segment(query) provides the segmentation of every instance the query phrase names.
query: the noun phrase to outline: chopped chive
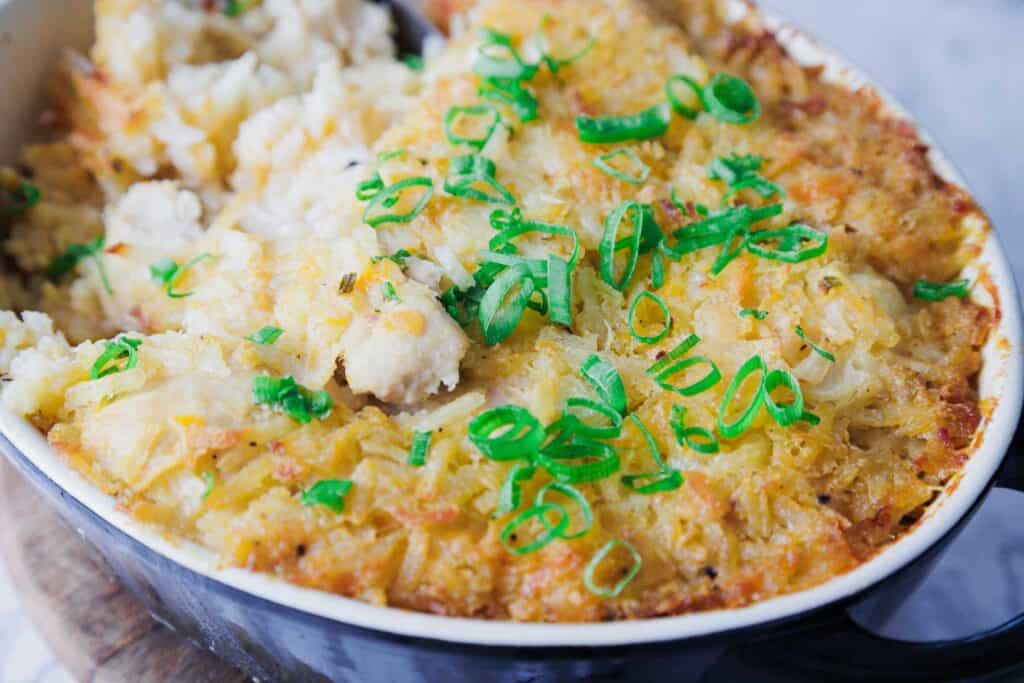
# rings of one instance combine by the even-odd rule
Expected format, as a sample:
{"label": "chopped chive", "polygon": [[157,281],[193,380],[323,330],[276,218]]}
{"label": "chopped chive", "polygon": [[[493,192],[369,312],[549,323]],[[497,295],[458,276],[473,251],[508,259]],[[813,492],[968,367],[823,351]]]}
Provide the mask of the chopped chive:
{"label": "chopped chive", "polygon": [[963,279],[946,283],[939,283],[919,280],[915,283],[913,292],[915,297],[921,299],[934,302],[943,300],[950,297],[957,297],[962,299],[968,297],[970,282],[968,279]]}
{"label": "chopped chive", "polygon": [[[514,196],[502,185],[495,179],[496,167],[493,161],[478,154],[455,157],[451,161],[450,175],[444,180],[444,190],[452,196],[463,197],[487,202],[514,205],[516,201]],[[480,183],[494,192],[489,192],[476,186]]]}
{"label": "chopped chive", "polygon": [[[624,148],[612,151],[593,158],[590,162],[608,175],[631,184],[642,184],[648,179],[651,169],[639,157],[633,150]],[[635,175],[615,167],[610,162],[620,157],[625,157],[633,166],[636,170]]]}
{"label": "chopped chive", "polygon": [[624,415],[627,409],[627,400],[623,381],[617,369],[594,353],[583,364],[581,368],[581,374],[595,390],[602,401],[615,410]]}
{"label": "chopped chive", "polygon": [[307,490],[302,493],[300,501],[303,506],[324,506],[337,513],[342,513],[344,509],[344,498],[353,485],[352,481],[339,479],[325,479],[317,482]]}
{"label": "chopped chive", "polygon": [[211,471],[202,471],[201,476],[205,485],[204,490],[200,497],[200,500],[206,500],[215,488],[216,480],[215,474]]}
{"label": "chopped chive", "polygon": [[[633,300],[628,313],[628,327],[630,335],[640,343],[649,345],[656,344],[666,337],[671,329],[672,317],[669,308],[659,296],[645,289]],[[661,309],[663,320],[662,328],[656,335],[641,335],[635,328],[635,315],[642,299],[647,299],[655,303]]]}
{"label": "chopped chive", "polygon": [[[95,380],[136,367],[138,363],[137,349],[142,344],[142,340],[128,337],[121,337],[112,341],[105,342],[105,349],[93,364],[90,373],[90,380]],[[118,360],[127,359],[123,366],[118,365]]]}
{"label": "chopped chive", "polygon": [[[633,546],[627,542],[616,538],[609,541],[599,549],[588,563],[584,572],[584,584],[592,593],[604,597],[617,597],[642,569],[642,558]],[[632,565],[615,584],[608,588],[598,585],[595,580],[595,575],[603,560],[618,546],[624,547],[629,553],[632,558]]]}
{"label": "chopped chive", "polygon": [[474,418],[468,425],[468,435],[471,442],[490,460],[503,461],[531,458],[544,439],[544,430],[537,418],[523,408],[512,405],[507,405],[488,410]]}
{"label": "chopped chive", "polygon": [[633,140],[643,140],[661,136],[666,132],[671,120],[671,111],[668,104],[661,103],[632,115],[591,117],[583,115],[577,116],[575,124],[581,141],[591,143],[612,143]]}
{"label": "chopped chive", "polygon": [[8,217],[17,215],[25,211],[38,205],[42,198],[42,194],[38,186],[30,182],[22,181],[16,190],[6,192],[5,194],[12,199],[10,203],[4,202],[0,207],[0,217]]}
{"label": "chopped chive", "polygon": [[[363,221],[370,226],[375,228],[385,223],[407,223],[414,219],[425,207],[434,193],[433,182],[430,178],[423,176],[416,176],[400,180],[385,188],[381,189],[371,196],[363,215]],[[399,213],[390,211],[402,198],[407,191],[414,191],[421,190],[412,208],[407,211]]]}
{"label": "chopped chive", "polygon": [[264,326],[251,335],[244,337],[248,340],[259,345],[273,345],[283,333],[283,329],[273,326]]}
{"label": "chopped chive", "polygon": [[[501,115],[494,106],[487,104],[479,104],[468,106],[454,106],[448,109],[443,122],[445,135],[449,143],[453,145],[460,145],[464,144],[479,150],[484,148],[495,130],[501,122]],[[486,120],[486,125],[482,134],[478,136],[466,136],[458,134],[455,130],[458,123],[465,120],[482,119]]]}
{"label": "chopped chive", "polygon": [[396,291],[395,287],[391,281],[384,281],[381,286],[381,291],[384,298],[389,301],[397,303],[401,303],[401,300]]}
{"label": "chopped chive", "polygon": [[413,436],[409,459],[409,464],[416,467],[422,466],[425,464],[430,445],[432,435],[432,431],[416,431]]}
{"label": "chopped chive", "polygon": [[269,376],[258,376],[253,378],[252,387],[253,400],[258,405],[263,405],[280,410],[299,423],[307,424],[315,417],[320,420],[325,419],[333,410],[333,401],[329,393],[323,390],[313,391],[296,383],[293,377],[289,376],[277,378]]}
{"label": "chopped chive", "polygon": [[759,321],[764,320],[769,315],[768,311],[752,308],[744,308],[739,311],[739,317],[752,317]]}
{"label": "chopped chive", "polygon": [[801,338],[804,342],[808,344],[813,351],[824,358],[834,363],[836,359],[834,355],[808,339],[805,333],[800,325],[797,325],[795,329],[797,336]]}

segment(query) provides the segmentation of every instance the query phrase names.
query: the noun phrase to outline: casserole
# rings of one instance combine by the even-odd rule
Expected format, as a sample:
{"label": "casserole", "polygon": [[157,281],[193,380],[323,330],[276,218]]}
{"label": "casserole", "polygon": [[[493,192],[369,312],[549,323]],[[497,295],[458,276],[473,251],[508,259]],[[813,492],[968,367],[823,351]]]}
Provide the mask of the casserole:
{"label": "casserole", "polygon": [[[1016,350],[1019,334],[1015,292],[994,240],[989,238],[982,261],[987,263],[999,297],[1000,326],[990,343],[981,385],[983,396],[1001,399],[993,410],[981,449],[973,457],[957,487],[937,505],[932,506],[916,531],[860,568],[821,587],[833,589],[822,598],[815,589],[726,613],[707,613],[698,619],[674,618],[643,623],[644,639],[650,642],[702,635],[716,629],[742,625],[747,626],[791,615],[811,605],[846,597],[891,571],[928,546],[950,528],[983,489],[998,464],[999,456],[987,455],[995,442],[997,447],[1005,446],[1014,425],[1019,404],[1019,354]],[[622,634],[634,630],[627,625],[602,625],[598,627],[538,627],[528,630],[518,625],[491,625],[476,623],[421,621],[421,615],[401,615],[398,632],[421,637],[432,635],[447,640],[461,640],[451,629],[470,627],[475,642],[482,643],[528,646],[555,645],[591,646],[622,645]],[[5,431],[22,450],[29,448],[32,436],[13,419]],[[373,611],[363,612],[366,606],[357,606],[348,621],[366,627],[382,628],[382,621],[362,621],[375,618]],[[609,661],[608,657],[621,657],[610,650],[604,653],[564,654],[563,672],[572,656]],[[299,662],[282,657],[281,671],[295,672]],[[293,605],[305,604],[298,595],[289,593],[288,602]],[[317,653],[307,652],[306,664],[317,662]],[[357,664],[364,675],[371,670],[365,662]],[[338,675],[317,665],[315,671]],[[273,638],[275,633],[259,633],[260,638]],[[156,586],[156,590],[170,591],[172,586]],[[71,488],[74,495],[86,495],[83,491]],[[1002,432],[995,426],[1005,422],[1007,426]],[[168,603],[180,606],[180,600],[168,599]],[[183,621],[179,613],[173,621]],[[436,663],[440,665],[446,660],[440,657]],[[513,675],[509,669],[502,675]],[[873,567],[875,572],[862,572]]]}

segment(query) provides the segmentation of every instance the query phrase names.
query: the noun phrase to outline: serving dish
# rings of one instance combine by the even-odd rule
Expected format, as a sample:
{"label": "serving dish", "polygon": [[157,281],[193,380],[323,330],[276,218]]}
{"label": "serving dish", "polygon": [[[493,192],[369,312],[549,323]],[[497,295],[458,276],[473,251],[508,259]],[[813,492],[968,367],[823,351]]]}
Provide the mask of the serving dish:
{"label": "serving dish", "polygon": [[[1013,646],[1019,635],[1019,621],[970,642],[917,647],[874,640],[847,621],[845,607],[870,590],[901,597],[973,510],[993,482],[1016,428],[1021,402],[1021,334],[1017,294],[1007,262],[995,236],[988,235],[979,264],[991,282],[1001,318],[985,352],[985,368],[980,380],[982,397],[995,401],[980,447],[955,485],[932,507],[913,532],[859,568],[820,587],[740,609],[653,620],[591,625],[530,625],[438,617],[377,607],[278,582],[268,577],[216,566],[210,556],[200,549],[172,543],[118,511],[115,504],[66,467],[33,428],[12,414],[0,414],[4,450],[16,465],[59,504],[61,512],[102,552],[118,575],[141,596],[155,614],[260,679],[415,680],[552,680],[577,677],[647,680],[668,669],[697,679],[727,648],[759,641],[761,650],[784,656],[788,649],[815,650],[822,657],[805,665],[832,669],[846,663],[862,672],[929,677],[995,670],[1019,657]],[[86,37],[71,35],[89,22],[71,22],[67,3],[16,0],[0,8],[0,26],[19,27],[6,46],[3,63],[20,67],[8,76],[12,87],[0,115],[0,140],[19,142],[27,137],[36,93],[54,54],[64,45],[83,44]],[[769,20],[781,40],[801,61],[826,65],[826,75],[857,87],[868,81],[805,36]],[[946,161],[933,151],[935,170],[952,182],[963,183]],[[49,32],[39,41],[44,25],[66,26],[70,33]],[[84,14],[89,2],[73,3]]]}

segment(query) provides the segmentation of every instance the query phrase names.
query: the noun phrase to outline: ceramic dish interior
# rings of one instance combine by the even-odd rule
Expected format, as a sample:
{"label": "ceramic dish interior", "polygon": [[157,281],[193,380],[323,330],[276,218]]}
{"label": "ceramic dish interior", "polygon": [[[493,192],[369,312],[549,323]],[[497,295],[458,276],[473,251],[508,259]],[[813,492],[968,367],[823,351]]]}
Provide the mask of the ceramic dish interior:
{"label": "ceramic dish interior", "polygon": [[[24,419],[0,409],[0,431],[56,484],[106,521],[147,546],[198,573],[264,599],[344,623],[395,634],[459,643],[529,647],[606,646],[682,639],[781,619],[846,598],[885,578],[926,551],[957,523],[986,489],[998,469],[1017,426],[1022,398],[1021,322],[1017,291],[1006,255],[992,232],[977,236],[982,245],[981,255],[967,276],[987,283],[984,303],[997,309],[997,323],[983,351],[984,364],[979,380],[980,398],[990,408],[976,437],[975,450],[967,466],[951,482],[912,531],[857,568],[818,587],[761,602],[748,607],[649,620],[591,624],[523,624],[437,616],[377,606],[285,583],[266,575],[218,566],[213,554],[195,545],[173,541],[116,509],[115,503],[62,462],[43,436]],[[87,37],[78,35],[90,2],[0,2],[0,27],[18,25],[22,31],[47,31],[68,43],[80,42]],[[872,87],[866,77],[798,30],[762,13],[762,20],[801,63],[824,66],[824,78],[853,88]],[[0,152],[8,156],[23,140],[15,134],[25,129],[32,113],[29,94],[39,89],[31,74],[12,75],[16,59],[0,60],[5,82],[13,83],[6,103],[0,103]],[[949,181],[963,186],[963,179],[932,144],[931,159],[936,172]],[[885,92],[878,93],[897,116],[907,115]],[[19,59],[32,59],[32,46],[19,47]],[[737,16],[751,10],[744,2],[733,3]],[[54,34],[50,21],[60,26]]]}

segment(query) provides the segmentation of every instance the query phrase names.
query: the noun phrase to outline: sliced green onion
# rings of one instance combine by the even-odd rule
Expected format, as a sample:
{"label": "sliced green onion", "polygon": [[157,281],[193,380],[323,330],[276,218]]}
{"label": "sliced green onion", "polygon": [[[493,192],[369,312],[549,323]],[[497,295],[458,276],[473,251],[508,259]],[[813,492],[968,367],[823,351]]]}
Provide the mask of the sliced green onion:
{"label": "sliced green onion", "polygon": [[[693,396],[704,392],[717,384],[721,379],[721,374],[716,364],[709,358],[705,356],[696,356],[682,359],[664,370],[653,378],[664,389],[671,391],[683,396]],[[685,386],[676,386],[667,381],[673,376],[698,365],[704,365],[708,366],[707,374],[700,379]]]}
{"label": "sliced green onion", "polygon": [[416,467],[422,466],[426,463],[426,459],[429,449],[432,435],[432,431],[416,431],[414,433],[410,451],[409,464]]}
{"label": "sliced green onion", "polygon": [[251,335],[244,337],[248,340],[259,345],[273,345],[283,333],[283,329],[272,326],[264,326]]}
{"label": "sliced green onion", "polygon": [[254,0],[227,0],[223,13],[226,17],[235,18],[239,16],[251,8],[251,6]]}
{"label": "sliced green onion", "polygon": [[497,461],[505,461],[532,457],[544,439],[545,431],[538,420],[528,411],[513,404],[494,408],[482,413],[472,420],[468,426],[468,437],[487,458]]}
{"label": "sliced green onion", "polygon": [[0,207],[0,217],[8,217],[17,215],[25,211],[38,205],[41,200],[42,194],[38,187],[34,184],[23,180],[15,191],[9,191],[5,193],[12,198],[12,203],[6,203]]}
{"label": "sliced green onion", "polygon": [[200,500],[206,500],[213,491],[216,484],[216,477],[213,471],[202,471],[201,476],[204,482],[204,490],[200,497]]}
{"label": "sliced green onion", "polygon": [[[631,184],[643,184],[648,178],[651,170],[632,149],[619,149],[592,158],[591,163],[608,175]],[[621,157],[627,158],[637,170],[636,174],[632,175],[611,165],[611,161]]]}
{"label": "sliced green onion", "polygon": [[512,108],[519,120],[524,123],[537,119],[539,103],[535,96],[523,87],[520,80],[496,78],[484,78],[478,89],[478,95],[484,99],[500,103]]}
{"label": "sliced green onion", "polygon": [[701,99],[708,113],[722,121],[735,124],[745,124],[756,120],[761,115],[761,107],[749,84],[741,78],[724,73],[720,73],[715,75],[701,93]]}
{"label": "sliced green onion", "polygon": [[571,327],[573,323],[572,304],[572,284],[570,268],[568,262],[555,255],[551,254],[548,258],[547,268],[548,282],[548,289],[551,307],[549,317],[553,323]]}
{"label": "sliced green onion", "polygon": [[300,501],[303,506],[324,506],[337,513],[342,513],[344,509],[344,498],[353,485],[352,481],[337,479],[325,479],[317,482],[307,490],[302,493]]}
{"label": "sliced green onion", "polygon": [[76,267],[82,259],[91,258],[95,261],[102,283],[106,292],[112,295],[113,291],[107,276],[102,259],[102,255],[105,244],[105,237],[101,235],[90,242],[70,245],[63,253],[52,260],[47,269],[47,276],[52,280],[57,281]]}
{"label": "sliced green onion", "polygon": [[[765,405],[769,413],[780,426],[788,426],[802,419],[804,412],[804,400],[798,380],[788,371],[776,369],[769,372],[764,379],[763,388],[763,394]],[[780,386],[788,388],[794,395],[794,400],[787,404],[779,404],[772,397],[772,392]]]}
{"label": "sliced green onion", "polygon": [[393,284],[391,281],[384,281],[381,286],[381,292],[385,300],[391,301],[400,304],[401,300],[397,293]]}
{"label": "sliced green onion", "polygon": [[371,258],[371,264],[377,264],[385,260],[390,260],[400,267],[404,267],[408,258],[413,255],[406,249],[399,249],[399,250],[390,255],[375,256]]}
{"label": "sliced green onion", "polygon": [[[518,555],[522,555],[537,551],[562,536],[570,521],[568,513],[561,505],[554,503],[549,503],[541,505],[536,505],[524,511],[511,520],[504,528],[500,535],[501,542],[509,552]],[[519,528],[538,517],[542,519],[545,532],[529,543],[519,546],[512,546],[509,541],[514,539]],[[552,526],[547,520],[547,513],[556,512],[560,515],[558,522]]]}
{"label": "sliced green onion", "polygon": [[536,74],[538,67],[524,62],[519,54],[512,46],[510,41],[495,41],[491,40],[478,47],[477,57],[473,66],[473,71],[484,78],[503,79],[519,81],[527,81],[532,79]]}
{"label": "sliced green onion", "polygon": [[[210,253],[203,253],[185,262],[179,269],[176,265],[165,282],[165,291],[168,297],[174,299],[191,297],[194,292],[180,293],[174,291],[175,285],[181,280],[185,273],[198,264],[212,257]],[[151,266],[151,274],[153,272]]]}
{"label": "sliced green onion", "polygon": [[[373,228],[386,223],[406,223],[412,220],[422,211],[433,195],[433,182],[430,178],[423,176],[416,176],[400,180],[387,187],[380,190],[372,196],[363,214],[363,221]],[[404,193],[408,190],[415,191],[418,187],[421,191],[412,209],[402,213],[391,212],[392,208],[401,200]]]}
{"label": "sliced green onion", "polygon": [[676,113],[689,119],[694,120],[698,117],[699,112],[685,105],[680,98],[674,87],[674,83],[680,83],[689,88],[696,94],[698,101],[702,101],[703,89],[695,80],[688,76],[684,75],[674,75],[666,81],[665,89],[666,95],[672,108]]}
{"label": "sliced green onion", "polygon": [[[549,492],[554,491],[572,499],[579,508],[584,522],[582,528],[574,533],[569,534],[565,528],[559,536],[564,540],[573,540],[588,534],[593,524],[593,515],[590,505],[581,492],[569,485],[558,481],[552,481],[542,487],[538,492],[534,500],[534,506],[539,507],[545,505],[545,497]],[[546,517],[542,515],[540,520],[550,531],[552,528],[547,521]]]}
{"label": "sliced green onion", "polygon": [[504,480],[499,493],[498,504],[494,516],[498,517],[518,509],[521,499],[521,483],[529,480],[535,475],[536,467],[531,461],[517,462],[509,471]]}
{"label": "sliced green onion", "polygon": [[[821,256],[827,251],[828,243],[828,234],[817,231],[803,224],[796,223],[781,229],[759,232],[750,234],[746,246],[747,250],[756,255],[764,258],[791,263],[797,263]],[[779,239],[778,247],[774,249],[760,246],[764,242]],[[808,248],[803,247],[805,242],[810,244]]]}
{"label": "sliced green onion", "polygon": [[931,301],[940,301],[950,297],[966,298],[969,293],[970,280],[963,279],[946,283],[939,283],[922,280],[915,282],[913,293],[916,298]]}
{"label": "sliced green onion", "polygon": [[[762,403],[765,391],[766,377],[768,373],[763,357],[755,354],[743,364],[727,388],[718,412],[717,421],[718,432],[723,438],[732,439],[741,435],[749,429]],[[726,422],[728,410],[736,393],[747,377],[756,372],[761,372],[760,380],[755,394],[747,406],[737,419],[732,422]]]}
{"label": "sliced green onion", "polygon": [[358,201],[365,201],[371,199],[384,189],[384,185],[378,171],[375,171],[373,175],[368,179],[359,183],[356,188],[356,197]]}
{"label": "sliced green onion", "polygon": [[718,439],[711,430],[697,426],[689,427],[685,426],[686,408],[679,405],[673,405],[670,417],[670,425],[680,446],[686,446],[697,452],[705,454],[714,454],[719,452],[720,447]]}
{"label": "sliced green onion", "polygon": [[643,140],[661,136],[666,132],[671,120],[671,111],[668,103],[661,103],[632,115],[590,117],[583,115],[577,116],[575,124],[581,141],[591,143],[612,143],[633,140]]}
{"label": "sliced green onion", "polygon": [[280,410],[299,423],[307,424],[315,417],[321,420],[325,419],[333,409],[333,401],[329,393],[323,390],[313,391],[296,383],[293,377],[289,376],[276,378],[269,376],[258,376],[253,378],[252,387],[253,400],[258,405],[263,405]]}
{"label": "sliced green onion", "polygon": [[[137,349],[142,344],[142,340],[128,337],[122,337],[105,343],[105,349],[93,364],[90,373],[90,380],[95,380],[136,367],[138,363]],[[116,364],[123,359],[127,359],[123,367]]]}
{"label": "sliced green onion", "polygon": [[[628,313],[628,327],[630,335],[640,343],[649,345],[658,343],[667,336],[671,329],[672,317],[669,308],[659,296],[645,289],[633,300]],[[643,335],[636,331],[635,318],[639,304],[644,298],[656,303],[663,315],[662,329],[656,335]]]}
{"label": "sliced green onion", "polygon": [[[444,132],[449,143],[453,145],[464,144],[479,150],[485,146],[496,128],[501,122],[501,115],[494,106],[487,104],[478,104],[469,106],[454,106],[449,109],[444,119]],[[481,135],[473,137],[459,135],[455,130],[456,124],[465,119],[478,119],[485,117],[490,119]]]}
{"label": "sliced green onion", "polygon": [[832,362],[835,362],[835,356],[831,353],[809,340],[800,325],[797,325],[795,329],[797,336],[801,338],[804,342],[808,344],[812,350],[824,358]]}
{"label": "sliced green onion", "polygon": [[739,311],[739,317],[752,317],[759,321],[764,320],[769,315],[768,311],[752,308],[744,308]]}
{"label": "sliced green onion", "polygon": [[624,415],[627,409],[627,401],[625,389],[621,376],[615,367],[602,359],[594,353],[583,364],[581,368],[582,375],[595,390],[602,401],[615,410]]}
{"label": "sliced green onion", "polygon": [[[642,568],[642,558],[632,545],[619,539],[612,539],[599,549],[588,563],[584,572],[584,583],[590,592],[603,597],[617,597],[636,576]],[[633,559],[633,564],[617,582],[608,588],[598,585],[594,579],[598,568],[607,556],[618,546],[625,547]]]}
{"label": "sliced green onion", "polygon": [[401,60],[411,71],[422,71],[424,67],[424,61],[422,57],[418,55],[410,54],[402,57]]}
{"label": "sliced green onion", "polygon": [[638,474],[625,475],[621,477],[622,483],[635,492],[646,495],[678,489],[684,482],[682,475],[678,470],[669,468],[663,459],[657,443],[653,436],[637,415],[633,413],[629,417],[642,433],[652,457],[657,467],[656,471]]}
{"label": "sliced green onion", "polygon": [[[563,415],[571,416],[577,418],[578,424],[574,424],[572,431],[584,437],[599,439],[615,439],[621,434],[623,422],[621,413],[607,404],[580,397],[567,398]],[[607,419],[607,425],[594,425],[584,421],[579,415],[570,410],[580,408],[595,412]]]}
{"label": "sliced green onion", "polygon": [[684,355],[702,340],[695,334],[690,334],[681,342],[664,356],[646,370],[647,376],[656,377],[662,375],[673,363]]}
{"label": "sliced green onion", "polygon": [[609,477],[618,471],[621,466],[620,459],[616,451],[606,443],[577,437],[570,433],[571,442],[561,442],[557,439],[539,450],[536,456],[536,462],[547,470],[552,477],[559,481],[572,484],[590,483]]}
{"label": "sliced green onion", "polygon": [[512,244],[513,239],[527,233],[534,232],[559,236],[566,236],[571,238],[573,243],[572,251],[568,261],[569,270],[574,269],[579,257],[580,243],[578,233],[567,226],[535,221],[522,220],[521,212],[516,208],[510,213],[500,209],[493,211],[490,217],[491,226],[500,231],[489,241],[489,248],[494,251],[502,251]]}
{"label": "sliced green onion", "polygon": [[377,159],[378,164],[382,164],[393,159],[406,157],[407,149],[403,148],[397,148],[395,149],[378,152]]}
{"label": "sliced green onion", "polygon": [[807,422],[813,426],[820,424],[821,418],[814,414],[805,410],[805,411],[799,420]]}
{"label": "sliced green onion", "polygon": [[485,342],[489,345],[495,345],[507,338],[517,327],[533,295],[536,286],[526,266],[522,264],[516,264],[503,271],[488,288],[479,303],[478,317]]}
{"label": "sliced green onion", "polygon": [[664,258],[660,250],[655,252],[652,257],[652,264],[651,285],[652,289],[657,290],[661,288],[664,284],[665,279],[664,264]]}
{"label": "sliced green onion", "polygon": [[[599,247],[600,261],[600,275],[604,281],[618,291],[624,291],[634,273],[642,246],[643,228],[645,220],[645,213],[649,206],[632,200],[626,200],[608,215]],[[615,255],[620,249],[623,241],[628,248],[627,260],[620,278],[615,278]],[[631,210],[633,229],[631,234],[620,242],[618,238],[619,227]]]}
{"label": "sliced green onion", "polygon": [[730,189],[723,199],[723,204],[727,204],[732,197],[743,189],[748,188],[753,190],[766,199],[776,195],[784,197],[786,192],[778,185],[760,176],[759,172],[763,165],[763,157],[756,155],[734,155],[726,157],[717,157],[708,168],[709,179],[725,181]]}
{"label": "sliced green onion", "polygon": [[548,67],[552,74],[557,74],[561,68],[571,65],[590,52],[596,42],[592,34],[588,35],[587,43],[580,49],[566,57],[556,57],[551,55],[549,51],[548,38],[544,28],[545,24],[551,20],[551,15],[545,15],[541,21],[539,32],[543,46],[543,52],[542,59]]}
{"label": "sliced green onion", "polygon": [[[511,205],[516,203],[514,196],[495,179],[496,167],[493,161],[481,155],[466,155],[453,158],[449,175],[444,182],[444,190],[453,196],[462,197],[488,202],[507,204]],[[479,183],[495,191],[489,192],[474,186]]]}

